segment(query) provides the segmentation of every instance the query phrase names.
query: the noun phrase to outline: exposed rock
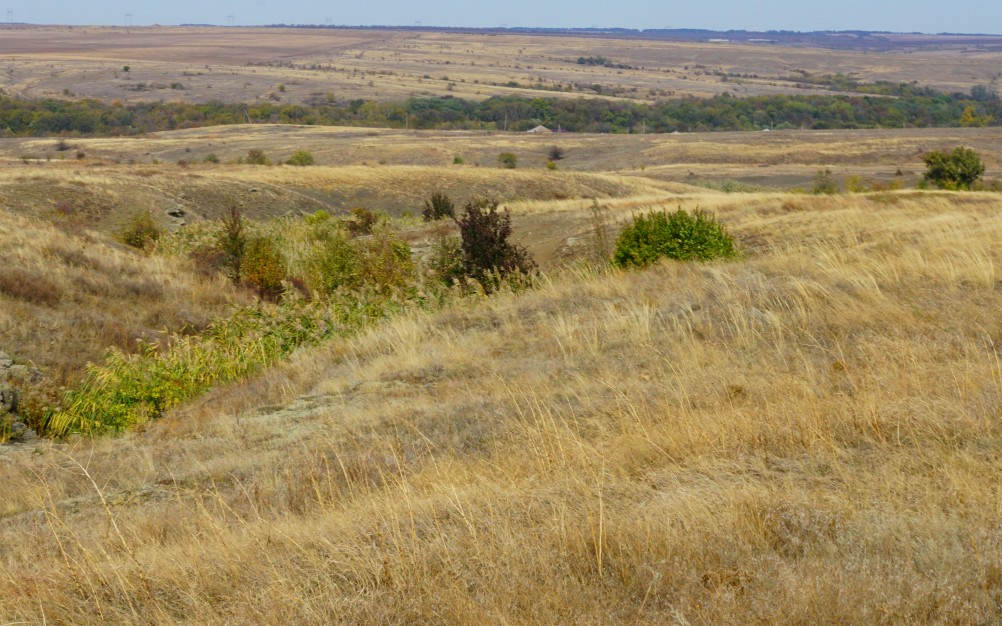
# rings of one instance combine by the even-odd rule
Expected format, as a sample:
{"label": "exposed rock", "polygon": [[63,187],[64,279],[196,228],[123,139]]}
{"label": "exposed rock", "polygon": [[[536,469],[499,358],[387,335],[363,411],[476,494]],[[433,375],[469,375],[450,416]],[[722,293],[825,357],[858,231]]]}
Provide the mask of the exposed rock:
{"label": "exposed rock", "polygon": [[172,209],[167,209],[167,215],[176,218],[181,218],[185,217],[186,213],[185,209],[182,206],[178,205]]}
{"label": "exposed rock", "polygon": [[13,361],[7,354],[0,352],[0,430],[6,431],[6,438],[12,441],[27,441],[35,438],[35,432],[17,420],[16,414],[18,409],[19,389],[29,383],[37,383],[41,378],[41,373],[36,369],[21,365],[15,365]]}

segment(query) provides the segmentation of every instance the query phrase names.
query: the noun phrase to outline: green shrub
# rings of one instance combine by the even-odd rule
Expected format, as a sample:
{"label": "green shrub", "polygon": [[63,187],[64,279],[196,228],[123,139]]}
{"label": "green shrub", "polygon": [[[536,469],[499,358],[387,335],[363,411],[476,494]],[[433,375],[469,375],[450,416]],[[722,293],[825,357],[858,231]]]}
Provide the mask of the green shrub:
{"label": "green shrub", "polygon": [[498,158],[498,162],[501,167],[509,169],[513,169],[517,167],[517,157],[514,153],[510,152],[502,152]]}
{"label": "green shrub", "polygon": [[218,164],[220,161],[219,157],[214,153],[209,153],[204,157],[203,161],[206,163]]}
{"label": "green shrub", "polygon": [[713,217],[697,209],[692,216],[680,208],[674,212],[652,210],[648,214],[634,216],[633,223],[622,230],[618,238],[613,258],[614,264],[621,267],[646,267],[662,257],[680,260],[708,260],[719,257],[730,258],[738,255],[733,239]]}
{"label": "green shrub", "polygon": [[557,169],[557,165],[554,161],[550,160],[546,161],[545,166],[548,170],[555,170]]}
{"label": "green shrub", "polygon": [[445,194],[440,192],[434,192],[429,199],[424,202],[422,213],[423,220],[427,222],[438,220],[448,217],[455,218],[455,209],[453,201]]}
{"label": "green shrub", "polygon": [[123,243],[136,248],[143,249],[151,245],[161,237],[162,233],[162,229],[156,224],[148,210],[137,213],[134,215],[125,227],[120,234],[120,238]]}
{"label": "green shrub", "polygon": [[461,165],[465,163],[463,157],[456,155],[458,156],[454,156],[453,160],[453,164],[456,165]]}
{"label": "green shrub", "polygon": [[830,195],[838,193],[838,189],[830,170],[826,168],[817,172],[814,178],[812,189],[812,193],[818,195],[823,194]]}
{"label": "green shrub", "polygon": [[447,236],[439,239],[435,242],[427,262],[427,275],[433,282],[451,286],[462,283],[465,274],[464,269],[464,257],[461,240],[455,236]]}
{"label": "green shrub", "polygon": [[344,221],[345,226],[352,236],[362,236],[372,234],[373,229],[379,220],[379,215],[368,209],[357,207],[352,210],[352,218]]}
{"label": "green shrub", "polygon": [[465,276],[480,283],[486,293],[496,290],[503,282],[517,281],[520,277],[528,277],[536,273],[537,265],[525,248],[513,244],[508,241],[511,231],[511,217],[507,211],[498,212],[498,201],[493,199],[475,199],[467,203],[464,214],[457,220],[460,231]]}
{"label": "green shrub", "polygon": [[565,153],[564,149],[559,146],[554,145],[550,149],[548,155],[550,161],[556,161],[561,160],[565,157]]}
{"label": "green shrub", "polygon": [[315,160],[312,154],[307,151],[301,150],[292,154],[286,162],[288,165],[299,166],[310,166],[315,164]]}
{"label": "green shrub", "polygon": [[410,247],[386,224],[376,227],[371,236],[363,238],[348,238],[342,229],[333,230],[325,235],[307,261],[307,273],[309,285],[314,292],[324,296],[329,296],[341,292],[365,292],[386,295],[414,286],[415,270]]}
{"label": "green shrub", "polygon": [[413,286],[415,277],[415,269],[409,245],[393,232],[389,226],[383,225],[375,230],[372,237],[355,241],[359,262],[359,278],[365,288],[376,293],[387,295],[393,292],[403,290]]}
{"label": "green shrub", "polygon": [[250,149],[247,154],[245,161],[247,164],[258,165],[270,165],[271,163],[263,151],[259,149]]}
{"label": "green shrub", "polygon": [[305,216],[306,223],[311,226],[315,226],[329,221],[331,217],[330,213],[323,209],[321,209],[313,213]]}
{"label": "green shrub", "polygon": [[312,291],[324,295],[330,295],[339,290],[352,290],[361,286],[361,266],[358,251],[342,230],[338,229],[325,238],[307,260],[307,272],[309,285]]}
{"label": "green shrub", "polygon": [[985,167],[978,153],[968,148],[958,147],[951,152],[943,151],[932,151],[923,158],[927,168],[922,181],[942,189],[953,190],[970,190],[984,173]]}
{"label": "green shrub", "polygon": [[269,237],[259,236],[250,239],[247,243],[242,262],[242,273],[244,283],[256,291],[260,298],[276,302],[281,297],[283,290],[283,282],[287,276],[287,261],[277,243]]}

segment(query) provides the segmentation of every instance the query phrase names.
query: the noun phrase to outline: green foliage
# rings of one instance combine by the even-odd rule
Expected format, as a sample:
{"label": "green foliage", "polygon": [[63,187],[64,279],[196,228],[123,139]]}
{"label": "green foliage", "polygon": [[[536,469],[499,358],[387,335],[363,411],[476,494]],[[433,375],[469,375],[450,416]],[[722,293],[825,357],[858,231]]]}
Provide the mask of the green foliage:
{"label": "green foliage", "polygon": [[410,247],[387,224],[376,228],[372,236],[364,239],[358,239],[353,242],[358,252],[360,275],[363,286],[374,293],[385,295],[408,289],[415,283],[415,268]]}
{"label": "green foliage", "polygon": [[415,270],[410,248],[389,226],[383,225],[375,229],[372,236],[364,238],[350,238],[340,229],[325,233],[308,259],[307,268],[308,281],[313,291],[325,297],[340,293],[364,291],[368,293],[387,295],[413,287],[415,280]]}
{"label": "green foliage", "polygon": [[313,213],[305,216],[305,222],[311,226],[316,226],[327,222],[332,218],[328,211],[321,209]]}
{"label": "green foliage", "polygon": [[326,296],[341,290],[353,290],[362,286],[361,267],[358,250],[341,230],[335,230],[324,238],[310,256],[307,262],[308,274],[308,281],[312,291]]}
{"label": "green foliage", "polygon": [[453,160],[453,164],[456,165],[461,165],[465,163],[463,157],[456,155],[458,156],[454,156]]}
{"label": "green foliage", "polygon": [[838,193],[838,188],[835,182],[831,170],[826,168],[817,172],[814,178],[811,193],[818,195],[825,194],[830,195]]}
{"label": "green foliage", "polygon": [[953,190],[970,190],[984,173],[985,167],[978,153],[968,148],[958,147],[951,152],[943,151],[932,151],[923,158],[927,168],[922,181],[942,189]]}
{"label": "green foliage", "polygon": [[622,230],[617,241],[612,263],[620,267],[646,267],[661,258],[681,260],[708,260],[716,258],[732,258],[738,254],[733,239],[713,217],[698,209],[691,215],[680,208],[674,212],[652,210],[646,214],[634,216],[633,223]]}
{"label": "green foliage", "polygon": [[301,150],[292,154],[286,162],[288,165],[299,166],[310,166],[315,164],[315,160],[313,156],[309,151]]}
{"label": "green foliage", "polygon": [[517,167],[517,157],[514,153],[510,152],[502,152],[498,157],[498,163],[502,168],[513,169]]}
{"label": "green foliage", "polygon": [[[250,105],[243,104],[172,102],[119,105],[90,100],[17,99],[0,96],[0,127],[7,135],[40,137],[70,135],[128,135],[179,128],[245,123],[247,118],[280,124],[371,126],[426,129],[458,129],[501,128],[507,118],[511,130],[526,130],[540,124],[580,132],[630,132],[644,123],[648,132],[731,130],[758,130],[763,127],[816,129],[853,128],[958,127],[965,109],[974,104],[978,119],[994,125],[1002,124],[1002,102],[990,88],[976,86],[970,94],[946,93],[908,83],[862,83],[847,76],[798,77],[797,81],[861,95],[785,95],[734,97],[727,94],[704,99],[662,98],[653,104],[597,98],[587,100],[515,96],[493,97],[478,101],[439,97],[418,97],[397,101],[329,101],[312,105],[260,101]],[[864,93],[892,97],[865,97]]]}
{"label": "green foliage", "polygon": [[218,164],[220,161],[219,157],[214,153],[209,153],[204,157],[203,161],[206,163]]}
{"label": "green foliage", "polygon": [[427,222],[438,220],[445,218],[455,218],[455,207],[453,201],[445,194],[441,192],[434,192],[429,199],[424,202],[422,213],[423,220]]}
{"label": "green foliage", "polygon": [[269,237],[259,235],[250,239],[247,243],[242,262],[242,273],[244,283],[253,289],[261,298],[272,301],[280,300],[283,290],[283,282],[287,277],[287,260],[275,240]]}
{"label": "green foliage", "polygon": [[247,164],[256,165],[270,165],[271,163],[265,154],[262,149],[250,149],[247,154],[245,161]]}
{"label": "green foliage", "polygon": [[120,238],[123,243],[136,248],[144,249],[150,246],[160,238],[163,232],[153,219],[149,209],[138,213],[134,215],[125,227],[120,234]]}
{"label": "green foliage", "polygon": [[457,221],[460,231],[464,273],[465,277],[477,281],[488,294],[492,292],[505,282],[518,281],[523,277],[530,277],[537,272],[537,265],[526,249],[507,241],[512,232],[510,215],[507,211],[499,212],[497,200],[481,198],[472,200],[465,207],[465,212]]}
{"label": "green foliage", "polygon": [[551,160],[547,160],[549,161],[546,161],[545,166],[548,170],[556,170],[557,166],[555,162]]}
{"label": "green foliage", "polygon": [[109,430],[119,432],[158,417],[185,400],[207,391],[214,385],[246,376],[282,358],[301,345],[314,344],[334,333],[340,323],[350,322],[351,314],[347,312],[338,320],[330,319],[330,311],[300,305],[284,307],[243,309],[229,319],[217,321],[202,335],[175,338],[170,347],[162,349],[155,344],[144,344],[140,353],[130,355],[113,348],[102,364],[89,366],[83,385],[65,394],[61,407],[47,416],[46,427],[49,434],[60,435],[70,432],[96,433]]}
{"label": "green foliage", "polygon": [[241,272],[247,241],[241,210],[236,204],[231,202],[226,216],[223,221],[222,228],[216,237],[216,245],[223,255],[222,264],[231,280],[236,284],[241,283]]}

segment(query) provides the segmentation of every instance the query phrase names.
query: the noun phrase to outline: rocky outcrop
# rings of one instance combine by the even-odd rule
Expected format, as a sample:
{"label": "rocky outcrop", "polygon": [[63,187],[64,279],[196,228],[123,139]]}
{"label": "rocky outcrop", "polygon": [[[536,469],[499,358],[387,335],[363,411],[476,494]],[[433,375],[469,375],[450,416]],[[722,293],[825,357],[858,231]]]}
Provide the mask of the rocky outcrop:
{"label": "rocky outcrop", "polygon": [[19,390],[28,384],[38,382],[42,375],[37,369],[17,364],[5,353],[0,352],[0,440],[6,439],[16,441],[34,438],[35,433],[18,419],[17,413],[20,394]]}

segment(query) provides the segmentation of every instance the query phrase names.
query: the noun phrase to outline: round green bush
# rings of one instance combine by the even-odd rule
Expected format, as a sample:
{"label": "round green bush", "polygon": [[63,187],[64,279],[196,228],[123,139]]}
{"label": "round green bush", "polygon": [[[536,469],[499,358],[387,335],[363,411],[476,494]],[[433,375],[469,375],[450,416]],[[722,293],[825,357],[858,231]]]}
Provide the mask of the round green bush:
{"label": "round green bush", "polygon": [[646,267],[661,258],[681,260],[708,260],[716,258],[732,258],[738,254],[733,239],[711,215],[697,209],[692,215],[680,208],[674,212],[652,210],[646,214],[634,216],[633,223],[624,228],[618,237],[612,263],[620,267]]}

